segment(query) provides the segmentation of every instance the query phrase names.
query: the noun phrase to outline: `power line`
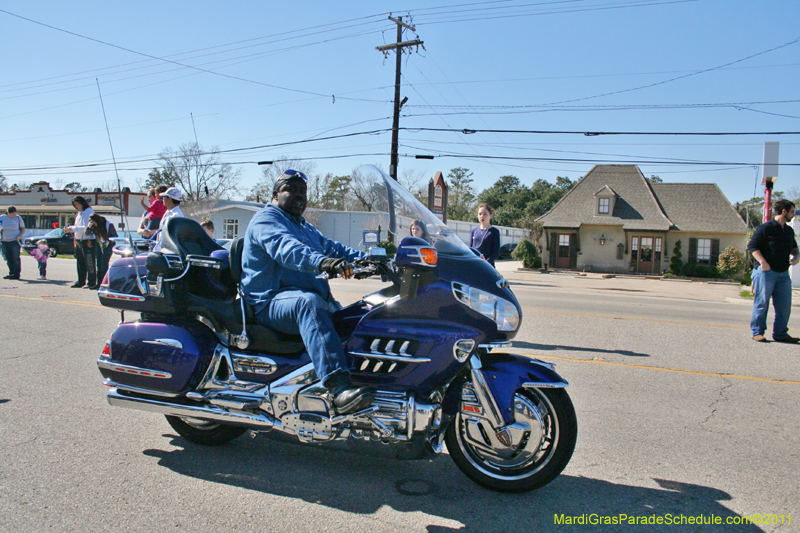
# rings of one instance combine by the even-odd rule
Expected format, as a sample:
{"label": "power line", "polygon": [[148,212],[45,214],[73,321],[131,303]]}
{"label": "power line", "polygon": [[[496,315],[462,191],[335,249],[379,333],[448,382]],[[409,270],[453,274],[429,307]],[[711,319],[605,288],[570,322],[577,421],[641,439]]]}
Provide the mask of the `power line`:
{"label": "power line", "polygon": [[426,131],[449,132],[459,131],[464,134],[472,134],[480,132],[485,133],[505,133],[528,134],[555,134],[595,136],[627,135],[640,136],[735,136],[758,135],[800,135],[800,131],[746,132],[626,132],[594,131],[568,131],[546,130],[511,130],[489,129],[467,129],[457,130],[441,128],[401,128],[410,131]]}
{"label": "power line", "polygon": [[[293,88],[285,87],[222,73],[179,62],[163,57],[155,56],[111,43],[54,26],[0,9],[0,13],[4,13],[17,18],[57,31],[104,45],[151,59],[169,63],[213,75],[244,82],[276,89],[328,98],[331,94],[325,94]],[[353,98],[342,97],[341,98],[350,100]]]}

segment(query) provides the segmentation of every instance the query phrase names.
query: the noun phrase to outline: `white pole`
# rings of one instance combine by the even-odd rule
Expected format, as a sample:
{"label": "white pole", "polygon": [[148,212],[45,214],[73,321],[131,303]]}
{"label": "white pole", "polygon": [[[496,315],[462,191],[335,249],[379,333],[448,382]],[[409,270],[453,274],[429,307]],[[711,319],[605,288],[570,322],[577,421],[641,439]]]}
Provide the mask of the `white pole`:
{"label": "white pole", "polygon": [[[800,264],[795,266],[790,266],[790,274],[792,282],[792,287],[800,287]],[[796,236],[800,230],[800,220],[794,218],[790,223]]]}

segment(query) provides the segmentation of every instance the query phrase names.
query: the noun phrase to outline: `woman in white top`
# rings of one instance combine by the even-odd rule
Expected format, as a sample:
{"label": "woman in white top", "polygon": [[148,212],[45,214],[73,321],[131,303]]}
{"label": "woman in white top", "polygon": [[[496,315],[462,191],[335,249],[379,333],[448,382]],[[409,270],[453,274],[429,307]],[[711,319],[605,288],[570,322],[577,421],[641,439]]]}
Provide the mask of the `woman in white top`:
{"label": "woman in white top", "polygon": [[[95,234],[85,232],[90,221],[90,216],[95,213],[83,196],[75,196],[72,203],[78,212],[73,225],[65,227],[64,232],[74,234],[78,280],[70,287],[77,288],[82,287],[91,288],[96,287],[98,283],[96,272],[96,262],[95,253],[97,248]],[[86,284],[88,275],[88,285]]]}

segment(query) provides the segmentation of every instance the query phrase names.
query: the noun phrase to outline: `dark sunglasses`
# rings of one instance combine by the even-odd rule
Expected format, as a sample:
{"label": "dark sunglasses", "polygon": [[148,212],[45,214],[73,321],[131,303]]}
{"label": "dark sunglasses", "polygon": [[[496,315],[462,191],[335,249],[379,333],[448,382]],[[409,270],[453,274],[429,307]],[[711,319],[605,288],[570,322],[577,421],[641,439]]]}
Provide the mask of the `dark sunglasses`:
{"label": "dark sunglasses", "polygon": [[283,174],[279,179],[283,180],[295,177],[300,177],[303,181],[307,181],[307,178],[305,174],[296,170],[288,169]]}

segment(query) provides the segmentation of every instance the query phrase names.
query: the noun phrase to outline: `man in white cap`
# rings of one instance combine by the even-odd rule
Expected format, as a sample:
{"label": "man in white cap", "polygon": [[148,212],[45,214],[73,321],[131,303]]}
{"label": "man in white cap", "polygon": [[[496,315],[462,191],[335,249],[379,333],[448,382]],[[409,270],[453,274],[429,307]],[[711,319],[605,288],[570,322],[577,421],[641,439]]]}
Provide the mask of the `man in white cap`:
{"label": "man in white cap", "polygon": [[159,195],[162,199],[167,210],[163,215],[159,227],[159,236],[158,241],[153,250],[154,251],[160,250],[162,241],[162,234],[160,233],[166,226],[167,221],[171,218],[184,216],[180,208],[180,204],[182,200],[182,193],[177,187],[171,187]]}

